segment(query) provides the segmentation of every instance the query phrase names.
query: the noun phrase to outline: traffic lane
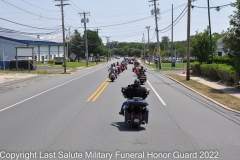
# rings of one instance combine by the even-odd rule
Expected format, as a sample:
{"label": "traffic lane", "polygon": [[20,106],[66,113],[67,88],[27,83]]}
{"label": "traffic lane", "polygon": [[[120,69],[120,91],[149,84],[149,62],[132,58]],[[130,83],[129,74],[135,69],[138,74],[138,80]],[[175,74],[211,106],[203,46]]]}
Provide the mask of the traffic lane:
{"label": "traffic lane", "polygon": [[[87,99],[93,92],[102,83],[101,78],[105,81],[105,77],[101,77],[102,73],[103,72],[98,72],[94,74],[91,74],[87,76],[50,91],[19,104],[15,106],[0,113],[1,115],[0,120],[1,134],[0,139],[2,149],[16,150],[18,149],[20,151],[24,149],[41,149],[46,148],[49,144],[71,121],[76,115],[80,113],[82,109],[87,106]],[[99,81],[96,81],[96,76],[98,77]],[[19,142],[16,145],[15,142]]]}
{"label": "traffic lane", "polygon": [[6,106],[10,106],[30,97],[40,94],[48,90],[50,90],[57,86],[60,86],[75,80],[80,79],[83,77],[93,73],[97,72],[102,69],[106,67],[106,63],[105,65],[102,65],[90,68],[91,69],[85,69],[80,71],[76,73],[64,75],[51,75],[49,78],[42,80],[34,82],[34,84],[29,85],[24,88],[1,94],[0,95],[0,99],[2,99],[2,101],[0,101],[0,110],[4,109]]}
{"label": "traffic lane", "polygon": [[152,92],[147,99],[149,103],[150,112],[149,123],[139,128],[133,128],[131,124],[126,124],[123,117],[118,114],[119,111],[122,104],[125,100],[122,96],[120,89],[121,86],[128,84],[135,79],[131,76],[134,73],[130,71],[124,71],[116,81],[108,84],[108,86],[97,100],[98,101],[89,103],[87,108],[76,118],[61,135],[54,145],[51,146],[50,150],[72,150],[76,149],[79,151],[91,151],[93,150],[109,152],[113,152],[117,150],[128,152],[153,151],[172,151],[176,149],[194,151],[193,147],[190,142],[172,119],[167,115],[165,109],[159,106],[159,100]]}
{"label": "traffic lane", "polygon": [[[165,109],[173,119],[181,128],[188,136],[194,145],[200,150],[207,150],[212,151],[217,150],[221,151],[223,157],[227,158],[233,155],[236,157],[240,155],[236,151],[240,149],[240,145],[237,143],[240,139],[237,135],[240,129],[239,126],[240,122],[239,118],[239,114],[234,113],[223,109],[215,104],[207,100],[191,91],[167,78],[155,73],[156,74],[148,76],[153,83],[152,83],[163,99],[166,103]],[[230,151],[229,148],[233,148]],[[231,147],[234,146],[234,148]]]}

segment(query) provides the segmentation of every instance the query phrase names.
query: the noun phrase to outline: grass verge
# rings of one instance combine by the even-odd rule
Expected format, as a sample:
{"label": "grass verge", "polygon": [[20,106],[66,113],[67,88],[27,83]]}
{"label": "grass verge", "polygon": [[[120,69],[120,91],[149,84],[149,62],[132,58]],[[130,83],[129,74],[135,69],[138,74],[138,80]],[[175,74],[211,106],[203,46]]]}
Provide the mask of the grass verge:
{"label": "grass verge", "polygon": [[187,81],[185,77],[174,74],[166,74],[166,76],[170,77],[180,82],[189,87],[206,96],[228,107],[229,108],[239,111],[240,111],[240,99],[238,98],[221,91],[207,86],[196,81],[192,80]]}
{"label": "grass verge", "polygon": [[[165,71],[176,70],[184,70],[182,69],[186,68],[186,63],[175,63],[175,67],[170,67],[173,65],[170,63],[162,63],[162,67],[161,71]],[[150,63],[150,66],[149,63],[146,63],[144,64],[154,69],[156,69],[156,64],[154,63]]]}

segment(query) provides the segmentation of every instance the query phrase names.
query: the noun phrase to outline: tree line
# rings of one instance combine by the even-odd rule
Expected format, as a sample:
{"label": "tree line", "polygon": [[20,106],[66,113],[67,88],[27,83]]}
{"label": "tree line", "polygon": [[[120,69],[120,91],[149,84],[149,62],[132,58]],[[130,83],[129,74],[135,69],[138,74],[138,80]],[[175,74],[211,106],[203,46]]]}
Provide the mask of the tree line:
{"label": "tree line", "polygon": [[[233,12],[233,14],[229,16],[230,20],[230,26],[226,31],[222,31],[222,33],[212,33],[212,49],[210,46],[210,39],[209,30],[208,26],[203,32],[196,31],[195,35],[191,36],[191,56],[195,57],[200,64],[205,63],[213,63],[212,54],[218,54],[215,52],[217,49],[217,42],[222,43],[223,47],[222,50],[226,53],[226,57],[229,59],[228,63],[234,67],[240,73],[240,23],[240,0],[236,0],[238,2],[234,3],[237,10]],[[156,56],[157,50],[157,43],[151,43],[153,42],[143,44],[138,42],[120,42],[116,41],[108,42],[105,46],[102,41],[102,39],[98,36],[97,31],[87,30],[89,55],[91,53],[95,55],[104,56],[112,55],[125,56],[132,56],[141,57],[144,51],[146,56]],[[161,57],[168,57],[173,56],[182,57],[186,57],[186,41],[180,41],[170,42],[170,40],[167,36],[163,36],[160,43],[161,52]],[[75,53],[78,60],[85,57],[85,34],[81,35],[76,29],[69,42],[69,53]]]}

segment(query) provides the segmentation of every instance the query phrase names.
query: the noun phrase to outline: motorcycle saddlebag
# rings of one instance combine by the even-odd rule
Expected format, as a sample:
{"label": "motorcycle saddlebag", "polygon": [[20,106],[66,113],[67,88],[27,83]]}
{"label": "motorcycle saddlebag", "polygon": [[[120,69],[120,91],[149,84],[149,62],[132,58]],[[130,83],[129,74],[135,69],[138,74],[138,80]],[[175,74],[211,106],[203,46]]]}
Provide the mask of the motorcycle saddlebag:
{"label": "motorcycle saddlebag", "polygon": [[127,105],[130,106],[139,106],[144,107],[148,105],[148,104],[144,99],[136,97],[132,98],[134,99],[128,99],[127,101]]}

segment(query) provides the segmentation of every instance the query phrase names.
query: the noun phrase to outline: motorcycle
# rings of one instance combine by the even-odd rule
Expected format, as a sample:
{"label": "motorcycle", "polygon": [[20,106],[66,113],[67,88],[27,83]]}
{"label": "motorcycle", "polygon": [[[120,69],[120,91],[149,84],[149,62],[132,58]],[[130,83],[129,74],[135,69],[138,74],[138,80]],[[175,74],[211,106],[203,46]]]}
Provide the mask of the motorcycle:
{"label": "motorcycle", "polygon": [[109,78],[113,83],[115,79],[115,77],[114,73],[111,73],[109,77]]}
{"label": "motorcycle", "polygon": [[125,114],[125,122],[132,124],[133,124],[134,127],[139,127],[140,125],[148,123],[148,117],[149,111],[146,110],[146,106],[148,105],[146,101],[140,97],[134,97],[133,99],[129,99],[127,100],[127,104],[124,109]]}
{"label": "motorcycle", "polygon": [[141,67],[140,66],[136,66],[135,69],[135,74],[138,75],[140,71]]}
{"label": "motorcycle", "polygon": [[138,78],[140,81],[141,85],[143,85],[147,80],[147,76],[143,73],[147,71],[146,70],[142,71],[141,70],[138,76]]}
{"label": "motorcycle", "polygon": [[[148,120],[149,112],[147,108],[148,104],[146,100],[145,99],[149,93],[150,90],[148,90],[147,94],[146,92],[146,96],[144,99],[141,97],[133,97],[132,99],[128,99],[126,102],[126,105],[123,107],[124,111],[124,116],[125,122],[132,124],[135,127],[139,127],[140,125],[148,123]],[[123,86],[122,91],[124,98],[129,98],[125,93],[126,88],[124,87]]]}
{"label": "motorcycle", "polygon": [[122,73],[125,69],[125,66],[122,65],[121,67]]}
{"label": "motorcycle", "polygon": [[119,66],[117,66],[117,71],[118,75],[122,72],[121,69],[121,67]]}

